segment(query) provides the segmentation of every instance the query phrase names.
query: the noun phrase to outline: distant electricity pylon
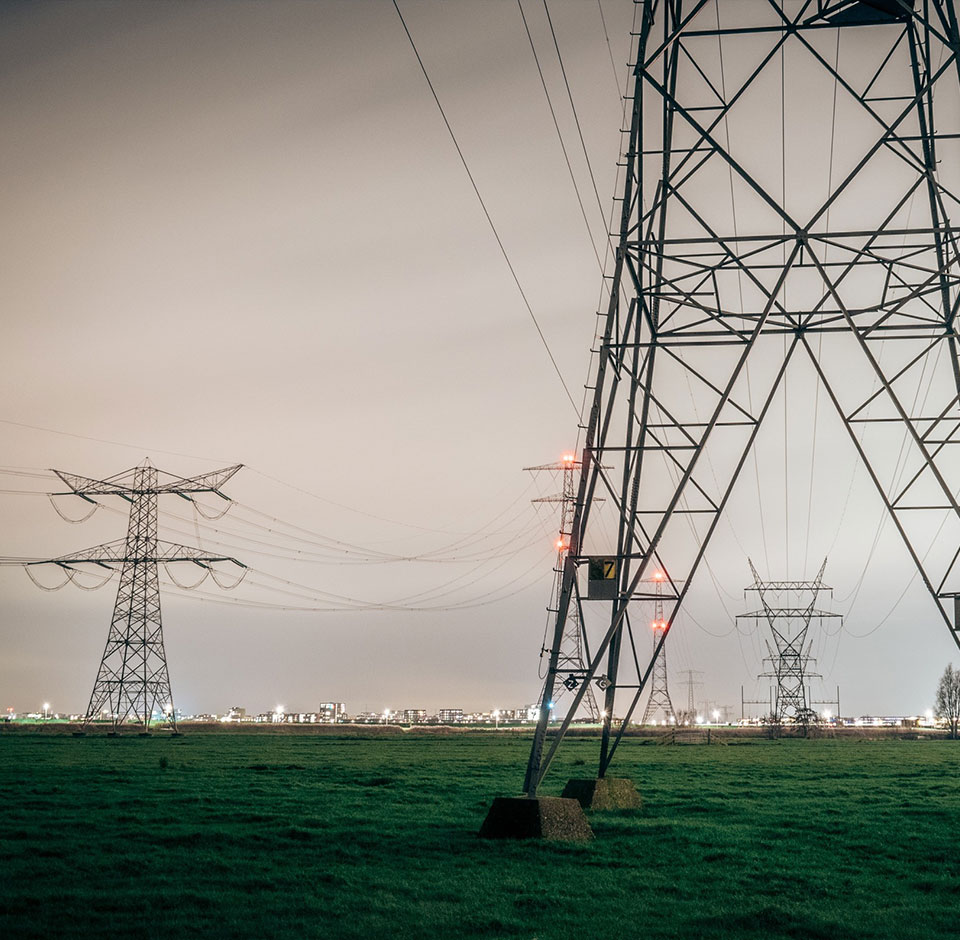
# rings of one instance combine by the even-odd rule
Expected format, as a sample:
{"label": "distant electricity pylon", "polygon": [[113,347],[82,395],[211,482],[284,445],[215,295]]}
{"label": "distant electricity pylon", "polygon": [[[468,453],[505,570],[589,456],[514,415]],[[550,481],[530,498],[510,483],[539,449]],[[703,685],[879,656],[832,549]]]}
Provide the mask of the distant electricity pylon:
{"label": "distant electricity pylon", "polygon": [[680,673],[686,677],[681,684],[686,685],[687,689],[687,720],[690,721],[694,720],[696,713],[695,690],[704,683],[695,676],[703,675],[701,671],[692,669],[688,669]]}
{"label": "distant electricity pylon", "polygon": [[232,557],[211,554],[194,548],[158,540],[158,496],[174,494],[192,502],[192,494],[210,493],[229,500],[219,489],[243,466],[238,465],[187,479],[160,471],[146,461],[137,467],[101,481],[54,470],[69,491],[52,495],[74,495],[95,505],[94,497],[118,496],[131,504],[126,538],[83,551],[25,565],[54,564],[64,571],[70,581],[83,565],[114,571],[120,566],[120,581],[108,636],[82,727],[106,713],[112,718],[114,733],[130,718],[147,731],[154,716],[176,730],[177,723],[163,640],[158,566],[187,561],[210,572],[209,565],[227,561],[245,570],[245,566]]}
{"label": "distant electricity pylon", "polygon": [[[960,205],[960,32],[954,0],[788,0],[735,4],[688,0],[646,0],[641,5],[619,205],[619,234],[607,311],[601,325],[577,489],[540,713],[527,765],[524,792],[534,797],[592,681],[607,684],[597,776],[604,777],[639,701],[789,366],[802,358],[812,369],[957,646],[955,600],[960,594],[960,472],[955,457],[960,439],[960,362],[956,322],[960,306],[960,228],[951,219]],[[589,658],[584,678],[551,731],[548,707],[561,674],[560,653],[572,609],[584,621],[577,584],[581,569],[587,570]],[[651,598],[640,587],[654,569],[664,572],[665,629],[650,660],[635,655],[631,605]]]}
{"label": "distant electricity pylon", "polygon": [[[554,616],[558,608],[562,583],[563,562],[569,547],[569,538],[573,515],[575,494],[574,475],[581,465],[572,454],[565,454],[559,463],[523,468],[527,472],[561,471],[562,489],[560,494],[534,499],[532,503],[551,503],[560,505],[560,518],[559,535],[555,544],[557,551],[557,559],[551,605],[547,611]],[[578,596],[567,618],[561,642],[557,665],[557,673],[563,676],[555,690],[553,698],[545,700],[548,708],[554,707],[565,693],[575,691],[583,681],[587,671],[584,656],[584,637],[580,613],[580,600]],[[583,706],[591,721],[600,721],[600,712],[592,689],[588,687],[583,698]],[[548,649],[542,649],[542,655],[548,653]]]}
{"label": "distant electricity pylon", "polygon": [[653,577],[656,595],[654,607],[654,618],[652,623],[654,655],[654,665],[650,685],[650,694],[641,721],[645,725],[655,721],[658,713],[663,714],[663,720],[676,724],[676,716],[669,693],[666,660],[666,649],[662,641],[667,628],[663,613],[663,603],[662,588],[664,577],[661,572],[656,572]]}
{"label": "distant electricity pylon", "polygon": [[839,618],[839,614],[819,610],[815,606],[820,592],[833,590],[823,584],[826,559],[812,581],[765,581],[761,579],[752,562],[748,560],[755,582],[745,590],[757,593],[763,609],[739,615],[737,619],[749,619],[766,622],[772,634],[772,642],[766,641],[769,657],[763,661],[770,664],[770,672],[762,673],[761,678],[775,679],[772,703],[772,718],[779,723],[788,720],[805,721],[812,710],[813,703],[809,685],[810,678],[823,678],[810,668],[816,664],[810,653],[812,638],[808,637],[812,619]]}

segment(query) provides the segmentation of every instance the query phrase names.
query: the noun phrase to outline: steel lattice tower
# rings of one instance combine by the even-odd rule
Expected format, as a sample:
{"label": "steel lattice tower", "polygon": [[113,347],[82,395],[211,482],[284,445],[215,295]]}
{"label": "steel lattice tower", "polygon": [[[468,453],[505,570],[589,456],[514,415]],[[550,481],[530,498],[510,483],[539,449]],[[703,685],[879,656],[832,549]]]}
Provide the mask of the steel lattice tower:
{"label": "steel lattice tower", "polygon": [[[771,631],[773,642],[767,641],[769,657],[764,661],[770,663],[771,671],[760,676],[775,680],[772,718],[778,723],[788,720],[805,720],[813,706],[808,680],[821,677],[810,668],[815,663],[810,654],[812,640],[807,637],[812,619],[839,618],[839,614],[818,610],[815,606],[820,592],[832,590],[823,584],[826,559],[815,578],[809,581],[762,581],[751,560],[750,566],[755,582],[745,590],[757,592],[762,605],[761,610],[738,615],[738,619],[765,620]],[[800,603],[805,597],[809,603]]]}
{"label": "steel lattice tower", "polygon": [[654,610],[654,619],[652,623],[653,635],[654,665],[650,680],[650,694],[640,723],[645,725],[650,723],[658,712],[662,712],[664,719],[672,723],[676,723],[676,716],[669,693],[666,660],[666,647],[662,641],[667,627],[663,614],[663,603],[662,592],[663,576],[658,571],[654,576],[656,595]]}
{"label": "steel lattice tower", "polygon": [[163,640],[158,564],[189,562],[204,568],[220,561],[246,567],[232,557],[208,554],[202,550],[158,540],[158,503],[160,495],[177,495],[190,500],[191,494],[210,493],[228,499],[219,489],[240,469],[238,465],[187,479],[158,470],[146,461],[138,467],[101,481],[53,470],[68,487],[68,492],[51,495],[74,495],[95,504],[94,496],[119,496],[131,504],[126,539],[46,561],[26,564],[55,564],[71,577],[83,564],[111,570],[120,567],[120,581],[105,647],[83,723],[83,728],[104,713],[110,714],[114,733],[130,718],[146,732],[155,714],[176,731],[176,717]]}
{"label": "steel lattice tower", "polygon": [[[580,468],[580,464],[573,455],[566,454],[558,464],[523,468],[527,472],[561,471],[562,489],[561,494],[534,499],[533,504],[554,503],[560,505],[560,524],[558,538],[556,542],[557,560],[551,604],[547,612],[554,616],[559,608],[565,554],[568,552],[575,497],[575,474]],[[554,697],[542,700],[556,706],[565,693],[574,692],[583,681],[587,671],[584,650],[584,633],[580,614],[581,601],[579,596],[570,608],[560,646],[557,664],[557,674],[562,677],[555,687]],[[588,685],[582,705],[591,721],[599,722],[600,712],[592,689]],[[542,649],[541,655],[548,654],[550,650]]]}
{"label": "steel lattice tower", "polygon": [[[954,222],[960,203],[960,32],[953,0],[772,0],[744,3],[709,0],[642,0],[624,157],[617,247],[610,300],[600,333],[572,524],[542,705],[553,699],[561,646],[581,567],[610,573],[614,590],[587,612],[590,655],[585,679],[607,686],[598,775],[603,778],[641,695],[786,372],[793,360],[807,360],[955,642],[954,603],[960,589],[960,452],[960,377],[956,325],[960,294],[960,230]],[[665,572],[665,630],[650,660],[633,655],[632,604],[651,599],[640,587],[653,569]],[[547,709],[542,707],[528,762],[524,790],[534,796],[587,690],[582,682],[549,739]],[[900,477],[890,433],[904,439]],[[791,148],[786,147],[788,97]]]}

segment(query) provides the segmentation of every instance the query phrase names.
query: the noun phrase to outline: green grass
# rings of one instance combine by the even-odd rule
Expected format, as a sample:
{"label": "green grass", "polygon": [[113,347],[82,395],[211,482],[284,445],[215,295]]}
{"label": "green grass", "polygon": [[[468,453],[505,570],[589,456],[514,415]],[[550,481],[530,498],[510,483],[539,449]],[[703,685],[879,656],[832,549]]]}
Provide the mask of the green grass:
{"label": "green grass", "polygon": [[[955,938],[960,900],[960,743],[947,741],[758,741],[743,745],[657,747],[626,739],[618,756],[617,773],[634,776],[647,801],[642,813],[592,813],[596,841],[589,845],[481,841],[475,836],[493,796],[517,793],[528,748],[526,737],[489,734],[368,738],[305,734],[194,733],[180,738],[114,739],[22,733],[0,735],[0,937],[11,938],[86,936],[296,938],[659,938]],[[567,742],[543,792],[558,793],[568,776],[590,776],[597,742],[580,739]]]}

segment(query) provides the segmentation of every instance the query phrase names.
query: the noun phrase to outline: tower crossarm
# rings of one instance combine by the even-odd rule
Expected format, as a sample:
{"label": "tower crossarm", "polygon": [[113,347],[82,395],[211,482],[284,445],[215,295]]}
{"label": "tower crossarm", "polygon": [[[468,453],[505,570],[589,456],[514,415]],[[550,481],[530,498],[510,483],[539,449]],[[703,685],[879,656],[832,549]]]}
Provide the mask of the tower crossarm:
{"label": "tower crossarm", "polygon": [[145,563],[164,563],[188,562],[203,566],[216,563],[230,563],[241,568],[247,568],[242,562],[230,556],[210,554],[200,549],[168,542],[158,541],[154,552],[147,556],[129,557],[125,540],[117,540],[88,549],[40,561],[30,561],[21,563],[27,566],[52,564],[68,568],[78,565],[94,565],[111,569],[129,561]]}
{"label": "tower crossarm", "polygon": [[818,618],[840,618],[842,614],[819,610],[811,610],[807,608],[771,608],[739,614],[736,619],[751,619],[790,618],[795,618],[804,620]]}
{"label": "tower crossarm", "polygon": [[743,590],[757,592],[761,591],[780,592],[811,592],[832,591],[831,587],[821,584],[817,581],[764,581],[757,584],[748,586]]}
{"label": "tower crossarm", "polygon": [[136,484],[136,467],[103,480],[98,480],[54,469],[51,471],[63,481],[68,488],[67,492],[51,495],[75,495],[90,501],[91,497],[112,495],[131,500],[137,495],[168,494],[179,495],[189,498],[187,494],[208,492],[229,500],[219,489],[243,467],[242,463],[190,478],[178,476],[164,471],[157,471],[164,479],[145,490]]}
{"label": "tower crossarm", "polygon": [[159,485],[157,489],[157,493],[173,493],[179,495],[207,492],[213,493],[224,499],[230,499],[221,492],[220,488],[228,481],[242,468],[243,464],[238,464],[191,478],[177,478],[167,483]]}

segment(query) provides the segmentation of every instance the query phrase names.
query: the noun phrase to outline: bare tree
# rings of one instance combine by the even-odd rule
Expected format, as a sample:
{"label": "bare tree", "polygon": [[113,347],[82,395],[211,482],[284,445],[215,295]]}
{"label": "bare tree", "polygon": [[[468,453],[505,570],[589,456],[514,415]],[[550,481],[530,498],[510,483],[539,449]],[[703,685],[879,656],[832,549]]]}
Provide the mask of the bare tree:
{"label": "bare tree", "polygon": [[954,670],[952,664],[948,664],[939,682],[936,694],[935,710],[937,717],[947,719],[950,729],[950,737],[956,739],[958,735],[958,724],[960,724],[960,670]]}

